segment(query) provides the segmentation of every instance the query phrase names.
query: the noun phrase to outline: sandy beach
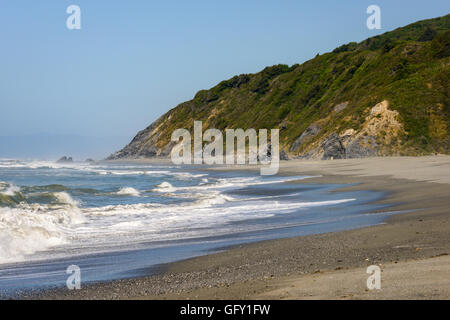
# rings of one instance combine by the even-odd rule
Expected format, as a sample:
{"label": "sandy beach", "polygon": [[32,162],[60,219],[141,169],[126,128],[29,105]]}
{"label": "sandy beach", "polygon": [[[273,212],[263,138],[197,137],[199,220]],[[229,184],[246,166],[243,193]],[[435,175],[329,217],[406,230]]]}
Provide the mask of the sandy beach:
{"label": "sandy beach", "polygon": [[[161,266],[161,275],[115,281],[84,286],[80,291],[59,290],[41,293],[27,298],[66,299],[450,299],[450,156],[440,156],[422,157],[395,157],[318,161],[295,160],[281,162],[280,174],[312,175],[317,177],[304,180],[303,183],[328,183],[353,184],[344,190],[373,190],[382,191],[386,194],[380,202],[392,204],[387,210],[405,210],[404,213],[393,215],[384,224],[355,230],[259,242],[230,248],[221,252]],[[367,290],[366,285],[367,276],[366,268],[371,265],[377,265],[381,268],[382,286],[380,290]],[[216,168],[212,170],[248,170],[249,166],[236,168]]]}

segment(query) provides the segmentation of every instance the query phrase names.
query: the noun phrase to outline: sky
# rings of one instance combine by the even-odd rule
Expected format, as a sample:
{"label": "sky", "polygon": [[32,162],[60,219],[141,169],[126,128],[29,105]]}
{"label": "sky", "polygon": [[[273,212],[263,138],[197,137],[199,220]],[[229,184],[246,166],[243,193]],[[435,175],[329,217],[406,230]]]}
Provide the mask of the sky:
{"label": "sky", "polygon": [[[209,88],[237,74],[258,72],[267,66],[282,63],[290,65],[303,62],[345,43],[362,40],[420,20],[450,14],[449,0],[408,1],[400,0],[301,1],[229,0],[225,1],[203,0],[178,1],[124,0],[67,0],[50,1],[16,0],[0,2],[0,137],[33,136],[75,136],[109,141],[111,152],[120,147],[165,112],[182,102],[191,99],[197,91]],[[367,6],[377,4],[381,9],[381,30],[369,30],[366,26]],[[81,10],[81,30],[68,30],[66,8],[71,5],[78,5]],[[12,143],[0,144],[0,156],[13,156],[17,149],[26,147]]]}

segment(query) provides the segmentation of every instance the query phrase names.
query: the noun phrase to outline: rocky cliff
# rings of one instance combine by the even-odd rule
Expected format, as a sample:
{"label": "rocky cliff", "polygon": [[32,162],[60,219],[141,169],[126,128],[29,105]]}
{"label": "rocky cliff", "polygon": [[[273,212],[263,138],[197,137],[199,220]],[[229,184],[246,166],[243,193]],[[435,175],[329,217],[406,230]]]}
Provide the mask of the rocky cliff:
{"label": "rocky cliff", "polygon": [[111,155],[109,159],[169,156],[173,144],[170,140],[172,132],[179,128],[193,129],[194,120],[203,121],[204,129],[215,128],[222,130],[229,128],[280,128],[280,148],[284,156],[322,159],[393,155],[418,155],[434,153],[450,153],[449,127],[450,123],[449,81],[450,75],[450,14],[443,17],[418,22],[358,43],[349,43],[299,65],[279,65],[268,67],[256,74],[243,74],[222,82],[210,89],[199,91],[192,100],[182,103],[165,114],[136,136],[125,148]]}

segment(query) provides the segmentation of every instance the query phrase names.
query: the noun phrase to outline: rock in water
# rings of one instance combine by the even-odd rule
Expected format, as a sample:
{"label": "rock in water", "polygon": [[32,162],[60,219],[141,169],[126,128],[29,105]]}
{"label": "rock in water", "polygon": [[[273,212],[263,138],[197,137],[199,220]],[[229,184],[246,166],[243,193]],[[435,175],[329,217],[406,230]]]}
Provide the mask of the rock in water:
{"label": "rock in water", "polygon": [[57,162],[58,163],[71,163],[73,162],[73,158],[71,157],[64,156],[60,158]]}

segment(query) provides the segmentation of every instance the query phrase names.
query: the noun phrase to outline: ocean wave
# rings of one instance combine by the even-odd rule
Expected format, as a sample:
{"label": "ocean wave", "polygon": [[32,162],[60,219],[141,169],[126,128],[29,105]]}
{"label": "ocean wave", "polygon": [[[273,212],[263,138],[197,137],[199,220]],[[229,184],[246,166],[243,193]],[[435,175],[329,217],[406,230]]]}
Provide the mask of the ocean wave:
{"label": "ocean wave", "polygon": [[170,183],[165,181],[156,186],[152,191],[157,192],[173,192],[179,189],[175,187]]}
{"label": "ocean wave", "polygon": [[24,195],[20,192],[20,188],[14,185],[15,184],[11,184],[4,182],[0,182],[0,206],[8,206],[15,205],[25,200],[25,199]]}
{"label": "ocean wave", "polygon": [[0,207],[0,263],[6,263],[22,261],[28,255],[67,243],[74,227],[87,221],[81,211],[77,206],[77,202],[64,192],[54,194],[55,196],[60,201],[60,205],[46,205],[21,203],[14,207]]}
{"label": "ocean wave", "polygon": [[66,191],[70,190],[70,188],[63,185],[57,184],[50,184],[52,185],[32,186],[25,186],[21,188],[21,191],[25,193],[40,192],[59,192]]}
{"label": "ocean wave", "polygon": [[135,188],[129,187],[123,187],[125,188],[121,188],[116,194],[121,195],[127,195],[131,196],[140,197],[141,195],[140,191],[136,190]]}
{"label": "ocean wave", "polygon": [[230,196],[224,195],[225,194],[216,193],[215,195],[211,197],[207,197],[203,199],[201,199],[196,202],[195,202],[194,206],[199,204],[201,206],[211,206],[221,204],[223,204],[227,202],[235,201],[236,199]]}
{"label": "ocean wave", "polygon": [[201,192],[213,190],[220,190],[239,189],[244,187],[260,185],[264,185],[278,183],[300,180],[310,178],[310,176],[296,176],[292,177],[281,177],[261,180],[261,177],[250,177],[228,178],[219,178],[213,182],[207,179],[202,179],[200,184],[194,186],[176,187],[168,182],[164,182],[156,186],[153,190],[155,192],[163,192],[167,193],[174,192]]}
{"label": "ocean wave", "polygon": [[88,169],[90,170],[87,170],[100,175],[116,175],[120,176],[125,175],[123,176],[130,175],[145,175],[150,173],[147,171],[141,170],[143,171],[139,171],[133,170],[135,171],[127,170],[115,170],[95,169]]}
{"label": "ocean wave", "polygon": [[99,175],[106,175],[127,176],[146,175],[156,177],[171,176],[178,180],[185,181],[192,180],[190,179],[201,178],[207,174],[195,174],[187,172],[183,172],[171,171],[162,169],[158,170],[153,169],[130,167],[124,167],[122,168],[113,169],[91,168],[87,168],[84,170],[92,172]]}
{"label": "ocean wave", "polygon": [[[58,202],[46,205],[20,203],[16,208],[0,208],[0,263],[14,262],[19,261],[32,254],[50,249],[55,246],[68,245],[83,243],[83,247],[101,247],[101,243],[110,244],[116,242],[122,245],[128,241],[134,242],[205,236],[209,231],[217,233],[231,222],[252,219],[268,218],[278,214],[284,214],[306,207],[335,205],[355,200],[356,199],[344,199],[328,201],[302,202],[284,202],[261,198],[251,199],[239,199],[217,192],[205,194],[197,200],[168,205],[153,203],[147,203],[112,205],[100,207],[78,208],[79,203],[72,198],[65,192],[59,192],[54,195]],[[119,234],[124,237],[118,238]]]}
{"label": "ocean wave", "polygon": [[20,192],[20,188],[16,186],[11,184],[7,188],[0,192],[2,194],[8,196],[14,196],[15,194]]}
{"label": "ocean wave", "polygon": [[81,169],[86,168],[91,166],[90,164],[82,163],[60,163],[49,161],[23,161],[17,160],[15,161],[0,161],[0,168],[14,168],[37,169]]}
{"label": "ocean wave", "polygon": [[[278,183],[305,178],[306,177],[281,177],[263,178],[259,176],[226,178],[194,172],[188,173],[181,171],[170,172],[160,168],[148,170],[141,167],[102,167],[84,166],[79,170],[85,170],[87,175],[65,170],[63,175],[49,181],[56,183],[40,186],[26,186],[18,187],[6,182],[0,182],[0,264],[4,263],[37,259],[55,254],[64,255],[70,253],[90,253],[94,250],[110,250],[115,245],[139,244],[165,240],[184,239],[237,232],[259,227],[258,223],[246,224],[241,221],[269,218],[309,207],[334,205],[355,200],[345,199],[326,201],[304,201],[294,195],[286,201],[285,196],[229,195],[228,191],[255,185]],[[99,177],[89,172],[111,175],[135,174],[143,172],[147,175],[152,174],[163,178],[141,177]],[[24,183],[32,183],[42,176],[33,174],[32,178]],[[82,186],[94,186],[99,189],[83,189]],[[43,169],[43,176],[48,177],[50,172]],[[140,198],[132,199],[118,196],[132,196]],[[145,188],[151,189],[150,193],[144,193]],[[27,175],[31,170],[23,170]],[[184,182],[185,178],[193,181]]]}
{"label": "ocean wave", "polygon": [[64,192],[56,192],[58,193],[53,193],[60,204],[64,204],[68,205],[72,207],[78,207],[79,203],[79,202],[73,199],[68,193]]}

